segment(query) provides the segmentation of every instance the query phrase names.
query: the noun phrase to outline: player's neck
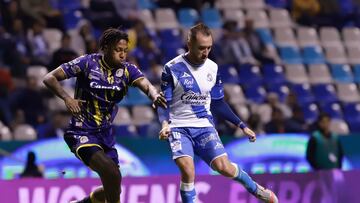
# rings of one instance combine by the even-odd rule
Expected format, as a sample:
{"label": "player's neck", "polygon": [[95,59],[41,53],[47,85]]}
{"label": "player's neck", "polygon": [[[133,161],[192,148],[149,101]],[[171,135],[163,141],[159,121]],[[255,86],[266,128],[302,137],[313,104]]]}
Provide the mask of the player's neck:
{"label": "player's neck", "polygon": [[108,56],[104,55],[103,58],[104,63],[105,61],[105,66],[107,66],[107,68],[112,69],[113,69],[118,66],[113,63],[112,62],[112,61]]}
{"label": "player's neck", "polygon": [[191,54],[189,53],[191,52],[188,52],[184,54],[184,56],[186,59],[190,64],[191,65],[195,67],[199,67],[202,66],[203,63],[201,63],[197,62],[196,57]]}

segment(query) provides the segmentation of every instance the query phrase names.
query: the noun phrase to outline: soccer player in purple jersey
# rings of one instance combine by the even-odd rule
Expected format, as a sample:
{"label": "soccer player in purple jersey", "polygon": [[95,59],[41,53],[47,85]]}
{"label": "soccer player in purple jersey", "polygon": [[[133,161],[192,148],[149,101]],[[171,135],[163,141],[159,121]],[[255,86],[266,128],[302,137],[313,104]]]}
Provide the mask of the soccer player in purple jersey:
{"label": "soccer player in purple jersey", "polygon": [[[45,85],[64,101],[67,108],[73,115],[68,128],[65,133],[64,138],[71,151],[82,161],[99,175],[101,179],[103,187],[97,189],[87,197],[79,202],[84,203],[93,203],[97,202],[116,203],[120,203],[121,183],[121,174],[119,170],[118,154],[114,147],[115,141],[115,137],[112,133],[111,124],[117,112],[117,103],[121,101],[126,94],[129,85],[138,87],[153,101],[154,106],[166,106],[166,100],[144,76],[140,70],[133,64],[125,62],[128,50],[128,35],[124,32],[117,29],[110,28],[103,33],[100,39],[100,48],[103,53],[96,53],[82,56],[60,66],[45,76],[44,81]],[[67,94],[58,82],[71,77],[77,77],[74,98]]]}
{"label": "soccer player in purple jersey", "polygon": [[277,197],[272,191],[264,188],[251,179],[252,178],[236,164],[229,160],[222,143],[214,126],[213,121],[212,112],[231,122],[243,130],[244,134],[248,136],[251,142],[256,141],[256,134],[242,122],[232,111],[224,100],[224,96],[222,84],[217,64],[207,58],[213,44],[213,38],[210,30],[205,24],[198,24],[190,29],[188,37],[188,52],[177,57],[168,62],[164,67],[162,75],[162,90],[167,101],[168,108],[158,108],[159,118],[162,125],[162,129],[159,134],[159,139],[168,139],[172,153],[172,156],[181,172],[180,194],[183,203],[194,203],[196,200],[196,192],[194,186],[195,174],[193,158],[195,154],[205,161],[210,167],[224,176],[231,178],[240,183],[246,188],[248,192],[267,203],[278,203]]}

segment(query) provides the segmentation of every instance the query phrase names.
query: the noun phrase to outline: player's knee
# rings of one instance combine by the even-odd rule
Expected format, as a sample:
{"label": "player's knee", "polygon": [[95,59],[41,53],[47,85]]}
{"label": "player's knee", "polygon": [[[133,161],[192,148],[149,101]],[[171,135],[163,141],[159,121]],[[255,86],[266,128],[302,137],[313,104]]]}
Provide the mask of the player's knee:
{"label": "player's knee", "polygon": [[120,180],[121,176],[120,171],[118,167],[113,161],[109,159],[110,160],[102,160],[102,161],[99,168],[98,166],[96,169],[96,172],[102,177],[111,177],[115,179],[115,178]]}
{"label": "player's knee", "polygon": [[120,180],[121,176],[119,168],[113,163],[109,164],[106,166],[104,172],[103,170],[103,175],[104,175],[115,178]]}
{"label": "player's knee", "polygon": [[226,162],[222,161],[218,161],[213,164],[213,168],[218,172],[223,175],[228,176],[229,176],[229,177],[233,175],[231,169],[231,165]]}

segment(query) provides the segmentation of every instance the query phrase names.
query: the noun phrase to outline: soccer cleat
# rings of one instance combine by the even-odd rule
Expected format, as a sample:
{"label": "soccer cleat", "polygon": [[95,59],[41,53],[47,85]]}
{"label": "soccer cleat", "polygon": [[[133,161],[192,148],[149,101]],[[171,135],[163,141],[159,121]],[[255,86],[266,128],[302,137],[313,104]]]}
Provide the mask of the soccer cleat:
{"label": "soccer cleat", "polygon": [[258,184],[257,185],[257,189],[255,195],[256,197],[266,203],[278,203],[278,200],[276,196],[271,190],[267,189],[266,189]]}

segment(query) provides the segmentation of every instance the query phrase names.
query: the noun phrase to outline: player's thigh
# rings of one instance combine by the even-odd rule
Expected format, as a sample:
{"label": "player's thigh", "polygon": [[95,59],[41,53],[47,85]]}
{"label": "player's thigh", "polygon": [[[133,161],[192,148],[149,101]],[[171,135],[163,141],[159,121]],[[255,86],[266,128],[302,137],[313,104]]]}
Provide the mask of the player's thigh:
{"label": "player's thigh", "polygon": [[173,161],[181,157],[188,157],[193,158],[194,156],[193,142],[188,132],[185,128],[171,128],[171,130],[168,141],[171,149]]}
{"label": "player's thigh", "polygon": [[180,157],[176,159],[175,160],[176,165],[177,165],[182,172],[189,174],[193,174],[194,172],[194,162],[192,157],[184,156],[182,157]]}
{"label": "player's thigh", "polygon": [[211,166],[212,161],[219,157],[227,155],[222,142],[218,135],[216,129],[212,127],[207,127],[209,128],[203,128],[197,132],[197,134],[195,138],[194,137],[195,145],[194,150],[197,155],[202,159],[210,166]]}
{"label": "player's thigh", "polygon": [[97,151],[101,151],[104,150],[100,142],[96,136],[87,132],[80,131],[76,131],[70,130],[72,131],[67,131],[64,136],[64,139],[70,149],[76,156],[77,157],[87,165],[89,165],[89,162],[93,154],[97,152]]}
{"label": "player's thigh", "polygon": [[99,150],[92,155],[90,160],[89,163],[89,167],[100,174],[105,173],[113,176],[117,176],[119,172],[118,165],[106,154],[101,150]]}

